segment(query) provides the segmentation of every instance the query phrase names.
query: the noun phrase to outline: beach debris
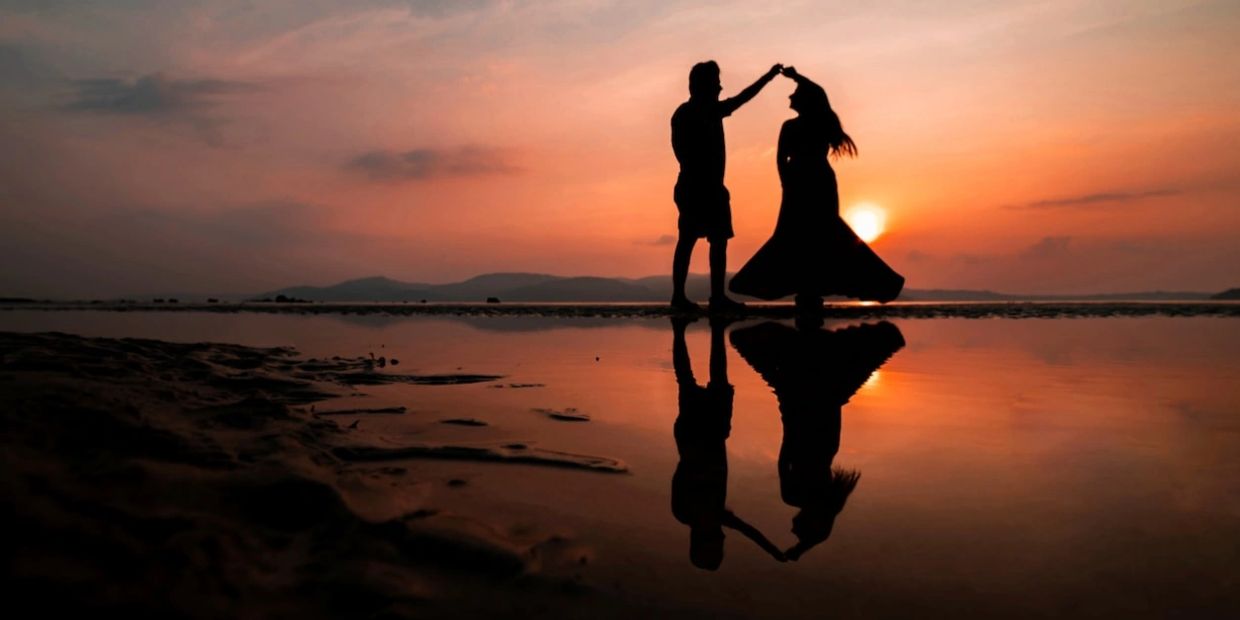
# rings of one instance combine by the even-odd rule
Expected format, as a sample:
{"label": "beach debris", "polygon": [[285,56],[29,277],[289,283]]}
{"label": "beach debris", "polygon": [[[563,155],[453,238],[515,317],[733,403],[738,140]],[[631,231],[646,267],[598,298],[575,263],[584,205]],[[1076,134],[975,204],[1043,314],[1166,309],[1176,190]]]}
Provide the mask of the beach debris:
{"label": "beach debris", "polygon": [[351,423],[347,428],[350,429],[355,429],[359,428],[360,418]]}
{"label": "beach debris", "polygon": [[249,302],[264,303],[311,303],[310,300],[288,296],[280,294],[273,298],[268,297],[262,298],[250,299]]}
{"label": "beach debris", "polygon": [[379,385],[403,383],[421,385],[450,385],[489,382],[503,378],[502,375],[473,374],[469,373],[425,375],[409,375],[378,372],[375,369],[381,359],[386,364],[386,359],[379,357],[373,359],[368,357],[348,358],[334,356],[329,359],[310,359],[296,362],[295,370],[314,381],[327,381],[351,386],[362,385]]}
{"label": "beach debris", "polygon": [[408,409],[404,406],[393,406],[391,407],[367,408],[357,408],[334,410],[327,410],[318,412],[318,415],[326,416],[339,415],[398,415],[405,414]]}
{"label": "beach debris", "polygon": [[389,363],[393,366],[395,366],[399,364],[399,360],[396,358],[390,358]]}
{"label": "beach debris", "polygon": [[[503,377],[499,375],[451,374],[453,375],[424,375],[420,376],[410,375],[404,376],[403,380],[397,382],[403,382],[421,385],[451,385],[487,382],[501,378]],[[386,375],[389,376],[401,376],[399,375]]]}
{"label": "beach debris", "polygon": [[487,422],[481,420],[470,418],[452,418],[448,419],[440,420],[440,423],[445,424],[476,427],[483,426],[488,426]]}
{"label": "beach debris", "polygon": [[589,415],[580,412],[575,408],[571,407],[563,410],[557,410],[546,408],[534,408],[532,411],[543,414],[554,420],[573,422],[585,422],[590,420]]}
{"label": "beach debris", "polygon": [[462,487],[467,485],[467,481],[463,479],[455,478],[447,481],[447,486],[454,488]]}

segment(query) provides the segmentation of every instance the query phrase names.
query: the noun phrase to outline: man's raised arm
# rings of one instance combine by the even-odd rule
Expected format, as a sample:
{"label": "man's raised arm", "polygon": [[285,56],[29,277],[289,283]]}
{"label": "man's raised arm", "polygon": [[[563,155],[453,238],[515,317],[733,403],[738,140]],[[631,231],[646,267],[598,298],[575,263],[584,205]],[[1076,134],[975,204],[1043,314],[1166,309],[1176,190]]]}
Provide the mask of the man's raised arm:
{"label": "man's raised arm", "polygon": [[752,84],[733,97],[721,101],[720,103],[724,117],[731,114],[737,109],[755,97],[767,83],[769,83],[775,76],[779,75],[783,68],[781,64],[774,64],[771,69]]}

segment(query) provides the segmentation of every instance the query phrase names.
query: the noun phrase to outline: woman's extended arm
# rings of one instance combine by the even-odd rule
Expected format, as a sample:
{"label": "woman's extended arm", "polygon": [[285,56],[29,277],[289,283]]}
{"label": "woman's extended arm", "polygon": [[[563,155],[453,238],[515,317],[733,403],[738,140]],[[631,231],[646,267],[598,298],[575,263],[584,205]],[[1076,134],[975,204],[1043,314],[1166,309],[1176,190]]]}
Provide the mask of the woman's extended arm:
{"label": "woman's extended arm", "polygon": [[740,519],[730,510],[724,510],[722,525],[737,531],[754,542],[776,560],[780,562],[786,562],[787,558],[783,552],[768,539],[755,527]]}
{"label": "woman's extended arm", "polygon": [[821,88],[821,87],[808,78],[802,75],[792,66],[787,66],[782,69],[781,73],[785,76],[795,81],[799,85],[804,84]]}

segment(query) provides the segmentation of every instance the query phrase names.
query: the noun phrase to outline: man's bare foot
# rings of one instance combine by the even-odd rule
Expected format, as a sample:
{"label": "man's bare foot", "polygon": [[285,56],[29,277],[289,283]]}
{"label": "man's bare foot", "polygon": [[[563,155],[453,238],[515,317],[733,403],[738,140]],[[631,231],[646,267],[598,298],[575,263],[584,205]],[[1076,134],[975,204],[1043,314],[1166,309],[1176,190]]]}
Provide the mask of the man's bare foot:
{"label": "man's bare foot", "polygon": [[746,307],[743,303],[739,302],[725,296],[720,296],[711,299],[709,305],[710,312],[727,312],[734,313],[744,311]]}
{"label": "man's bare foot", "polygon": [[674,297],[670,304],[671,308],[674,312],[685,313],[701,313],[703,308],[686,297]]}

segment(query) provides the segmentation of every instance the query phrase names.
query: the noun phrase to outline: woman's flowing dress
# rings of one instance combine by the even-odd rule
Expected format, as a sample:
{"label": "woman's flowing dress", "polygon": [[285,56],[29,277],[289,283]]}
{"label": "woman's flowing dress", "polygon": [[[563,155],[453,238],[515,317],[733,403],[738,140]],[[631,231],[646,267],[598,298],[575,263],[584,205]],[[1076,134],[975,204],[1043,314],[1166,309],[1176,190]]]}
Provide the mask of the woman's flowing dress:
{"label": "woman's flowing dress", "polygon": [[780,153],[788,157],[781,167],[783,195],[775,231],[770,238],[733,278],[729,288],[736,293],[769,300],[795,295],[818,296],[840,295],[870,301],[888,302],[896,298],[904,286],[904,278],[894,271],[859,238],[839,215],[839,198],[835,174],[827,159],[828,146],[822,132],[816,131],[799,117],[786,122],[780,135]]}

